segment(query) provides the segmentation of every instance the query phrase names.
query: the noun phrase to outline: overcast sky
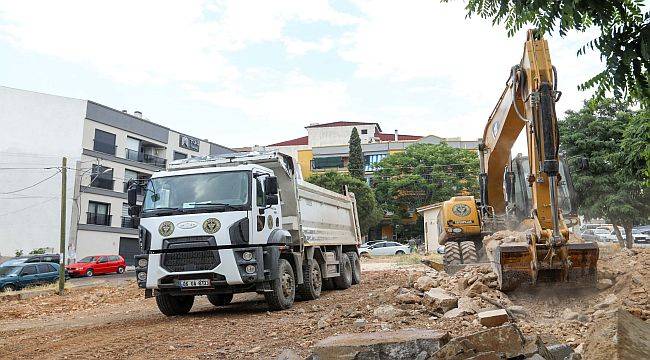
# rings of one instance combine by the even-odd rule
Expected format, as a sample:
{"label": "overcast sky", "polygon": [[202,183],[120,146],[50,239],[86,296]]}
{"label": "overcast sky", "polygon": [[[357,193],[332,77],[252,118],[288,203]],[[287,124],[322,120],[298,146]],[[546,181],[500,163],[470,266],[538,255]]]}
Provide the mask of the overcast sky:
{"label": "overcast sky", "polygon": [[[472,140],[481,136],[485,122],[500,95],[511,66],[521,59],[525,30],[509,39],[503,27],[492,27],[489,21],[466,18],[462,0],[443,5],[436,0],[410,1],[133,1],[0,1],[0,85],[96,101],[115,108],[142,111],[146,118],[174,129],[229,146],[263,145],[307,134],[303,127],[312,123],[336,121],[378,121],[384,131],[423,135],[431,134]],[[578,107],[590,95],[575,88],[601,68],[598,54],[576,57],[577,49],[596,34],[591,33],[549,38],[552,60],[559,73],[559,86],[564,94],[558,106],[559,113]]]}

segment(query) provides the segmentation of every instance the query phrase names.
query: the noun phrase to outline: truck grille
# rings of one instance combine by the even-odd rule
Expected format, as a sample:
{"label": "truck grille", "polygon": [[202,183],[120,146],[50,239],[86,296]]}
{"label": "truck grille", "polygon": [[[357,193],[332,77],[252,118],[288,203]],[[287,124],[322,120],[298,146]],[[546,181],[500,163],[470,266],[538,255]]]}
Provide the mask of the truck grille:
{"label": "truck grille", "polygon": [[204,249],[191,250],[194,248],[202,248],[217,245],[213,236],[196,236],[192,237],[173,238],[163,240],[163,249],[168,250],[175,250],[175,252],[163,253],[161,260],[161,265],[167,270],[173,272],[200,271],[211,270],[220,264],[220,260],[218,250],[202,250]]}

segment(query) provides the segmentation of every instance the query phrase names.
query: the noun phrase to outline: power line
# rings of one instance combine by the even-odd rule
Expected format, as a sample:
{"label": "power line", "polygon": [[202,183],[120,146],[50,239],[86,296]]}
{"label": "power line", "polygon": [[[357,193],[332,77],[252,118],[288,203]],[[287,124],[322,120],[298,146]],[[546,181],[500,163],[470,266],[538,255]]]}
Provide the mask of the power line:
{"label": "power line", "polygon": [[19,189],[7,192],[0,192],[0,196],[1,195],[11,194],[23,191],[34,187],[52,178],[61,172],[60,170],[50,176],[43,179],[29,186]]}
{"label": "power line", "polygon": [[57,199],[58,197],[57,198],[56,196],[49,199],[32,205],[16,210],[0,214],[0,216],[4,216],[14,214],[22,211],[27,210],[34,207],[47,203]]}

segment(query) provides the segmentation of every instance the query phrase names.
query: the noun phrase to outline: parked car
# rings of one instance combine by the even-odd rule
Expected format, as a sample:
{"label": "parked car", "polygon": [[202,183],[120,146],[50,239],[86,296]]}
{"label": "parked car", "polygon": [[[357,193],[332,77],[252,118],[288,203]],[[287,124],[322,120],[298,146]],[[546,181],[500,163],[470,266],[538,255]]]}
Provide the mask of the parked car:
{"label": "parked car", "polygon": [[12,266],[27,263],[47,262],[59,264],[60,254],[35,254],[33,255],[22,256],[10,259],[0,264],[0,267],[8,266]]}
{"label": "parked car", "polygon": [[584,239],[586,241],[592,241],[603,242],[607,241],[606,238],[610,233],[607,229],[599,228],[595,229],[587,229],[583,231],[580,235],[580,237]]}
{"label": "parked car", "polygon": [[97,255],[93,256],[88,256],[83,258],[77,262],[66,266],[66,269],[71,277],[82,276],[91,277],[98,274],[116,273],[120,274],[124,273],[126,266],[125,260],[119,255]]}
{"label": "parked car", "polygon": [[[640,231],[635,231],[633,228],[632,233],[634,243],[650,243],[650,236],[645,234]],[[612,229],[605,237],[606,241],[611,242],[618,242],[615,231]],[[625,240],[626,234],[625,229],[619,228],[621,235]]]}
{"label": "parked car", "polygon": [[367,241],[367,242],[360,245],[360,248],[367,248],[375,244],[384,241],[382,240],[370,240],[372,241]]}
{"label": "parked car", "polygon": [[650,244],[650,230],[643,231],[642,229],[632,229],[632,234],[634,238],[634,242],[640,244]]}
{"label": "parked car", "polygon": [[389,241],[381,241],[370,246],[366,248],[359,248],[360,256],[366,256],[370,255],[374,256],[391,255],[399,255],[408,254],[412,252],[409,246],[395,242]]}
{"label": "parked car", "polygon": [[36,263],[25,263],[0,267],[0,291],[13,291],[22,289],[29,286],[36,286],[56,282],[59,278],[59,264],[47,262],[40,262]]}

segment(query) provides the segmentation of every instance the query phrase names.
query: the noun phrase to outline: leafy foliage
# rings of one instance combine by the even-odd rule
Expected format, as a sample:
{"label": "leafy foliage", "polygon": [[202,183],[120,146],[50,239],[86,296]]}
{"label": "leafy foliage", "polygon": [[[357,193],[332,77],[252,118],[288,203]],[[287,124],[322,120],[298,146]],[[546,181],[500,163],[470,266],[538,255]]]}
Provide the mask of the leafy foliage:
{"label": "leafy foliage", "polygon": [[24,252],[22,249],[20,250],[16,250],[15,252],[15,256],[18,257],[23,256]]}
{"label": "leafy foliage", "polygon": [[349,157],[348,170],[350,175],[354,177],[363,181],[364,179],[364,160],[362,150],[360,137],[356,127],[352,129],[349,141]]}
{"label": "leafy foliage", "polygon": [[[622,225],[626,231],[628,246],[632,243],[631,228],[635,222],[647,221],[650,210],[650,197],[647,172],[647,158],[642,157],[648,153],[647,111],[632,111],[623,104],[610,99],[586,102],[579,112],[568,111],[566,120],[559,122],[562,148],[569,160],[574,186],[578,196],[579,211],[588,218],[604,218],[610,220],[613,224]],[[585,157],[589,159],[589,169],[578,170],[574,160],[578,157]]]}
{"label": "leafy foliage", "polygon": [[32,249],[29,253],[30,255],[37,254],[44,254],[48,251],[44,248],[34,248],[36,249]]}
{"label": "leafy foliage", "polygon": [[598,50],[605,61],[605,69],[579,86],[581,90],[595,88],[597,99],[603,99],[608,92],[612,91],[617,99],[625,96],[650,106],[650,12],[642,12],[643,0],[540,0],[532,1],[510,0],[469,0],[466,6],[467,16],[477,15],[483,18],[492,19],[493,24],[504,24],[507,30],[508,36],[512,36],[519,30],[528,25],[536,27],[542,34],[551,32],[557,29],[563,38],[569,30],[584,31],[590,27],[597,27],[600,31],[600,36],[586,44],[578,50],[578,55],[584,54],[587,49]]}
{"label": "leafy foliage", "polygon": [[314,174],[307,179],[307,181],[314,184],[339,193],[344,194],[344,188],[347,184],[349,190],[355,194],[360,225],[362,235],[366,235],[371,227],[375,226],[381,221],[383,214],[377,204],[373,190],[368,186],[366,182],[353,177],[348,174],[333,172],[327,172],[320,174]]}
{"label": "leafy foliage", "polygon": [[477,194],[479,165],[477,152],[463,149],[452,148],[446,144],[433,145],[429,144],[415,144],[406,148],[404,152],[389,155],[378,163],[379,170],[376,172],[374,180],[377,199],[382,208],[394,214],[394,222],[399,223],[401,219],[410,217],[417,207],[446,200],[453,196],[464,193]]}

